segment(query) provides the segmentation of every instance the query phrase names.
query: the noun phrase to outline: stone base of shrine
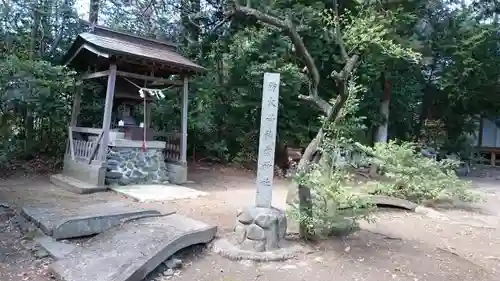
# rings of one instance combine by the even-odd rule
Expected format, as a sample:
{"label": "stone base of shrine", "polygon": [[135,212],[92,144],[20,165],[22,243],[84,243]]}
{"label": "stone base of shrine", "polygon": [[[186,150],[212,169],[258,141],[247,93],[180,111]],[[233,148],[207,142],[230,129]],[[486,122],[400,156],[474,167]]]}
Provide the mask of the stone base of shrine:
{"label": "stone base of shrine", "polygon": [[148,147],[148,149],[144,151],[142,147],[110,147],[108,151],[107,159],[106,185],[112,185],[148,184],[159,184],[168,183],[169,181],[167,170],[164,160],[161,146],[159,147]]}
{"label": "stone base of shrine", "polygon": [[93,160],[90,164],[76,160],[71,159],[67,154],[64,160],[63,175],[95,186],[101,187],[105,185],[106,167],[104,162],[98,161]]}

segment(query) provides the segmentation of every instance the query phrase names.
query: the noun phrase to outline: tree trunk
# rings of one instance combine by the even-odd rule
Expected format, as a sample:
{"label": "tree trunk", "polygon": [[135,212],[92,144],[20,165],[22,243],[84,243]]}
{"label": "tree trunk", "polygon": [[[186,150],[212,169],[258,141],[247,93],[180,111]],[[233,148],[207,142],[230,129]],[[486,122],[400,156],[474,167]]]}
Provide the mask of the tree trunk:
{"label": "tree trunk", "polygon": [[201,4],[200,0],[181,0],[181,20],[183,31],[182,30],[184,40],[190,43],[194,43],[199,41],[200,31],[200,27],[198,18],[201,10]]}
{"label": "tree trunk", "polygon": [[389,112],[390,104],[392,96],[392,90],[391,81],[385,77],[383,80],[383,90],[384,94],[380,106],[380,113],[384,118],[384,122],[378,127],[375,142],[379,142],[386,143],[388,139]]}
{"label": "tree trunk", "polygon": [[40,5],[39,5],[38,1],[35,1],[32,6],[33,12],[33,24],[30,37],[30,44],[29,57],[31,61],[35,58],[37,41],[38,41],[38,33],[40,25],[41,17],[39,9],[40,9]]}
{"label": "tree trunk", "polygon": [[100,1],[98,0],[90,0],[89,13],[89,21],[91,25],[99,23],[98,22],[99,11],[100,5]]}
{"label": "tree trunk", "polygon": [[421,106],[419,118],[419,121],[415,129],[414,135],[416,136],[416,140],[419,142],[422,134],[422,129],[424,125],[425,119],[426,121],[428,111],[428,107],[430,106],[432,100],[431,95],[431,83],[434,72],[435,65],[432,65],[430,73],[423,91],[422,103]]}
{"label": "tree trunk", "polygon": [[[379,108],[380,112],[384,119],[382,124],[380,124],[376,131],[374,143],[387,143],[388,139],[389,112],[392,95],[392,88],[391,81],[387,78],[387,74],[385,72],[382,76],[382,80],[383,94]],[[370,168],[369,174],[372,178],[377,175],[378,169],[377,165],[371,165]]]}
{"label": "tree trunk", "polygon": [[[300,185],[294,181],[288,186],[286,201],[288,211],[293,211],[298,207],[301,213],[309,217],[313,216],[312,212],[313,204],[310,189],[309,187]],[[321,159],[321,155],[317,152],[323,140],[324,136],[323,128],[320,128],[314,139],[309,143],[304,152],[301,159],[298,164],[297,170],[300,171],[307,168],[310,163],[318,163]],[[347,79],[344,82],[340,81],[339,90],[339,94],[332,109],[326,117],[326,122],[333,121],[334,125],[338,122],[338,118],[340,111],[346,102],[349,95],[347,88]],[[301,237],[311,237],[315,235],[312,233],[308,233],[306,225],[299,225],[295,222],[291,222],[289,229],[290,232],[298,232]],[[355,54],[354,58],[356,61],[360,58]]]}
{"label": "tree trunk", "polygon": [[3,1],[4,6],[3,9],[3,20],[2,25],[3,23],[3,28],[6,30],[3,45],[4,45],[4,49],[7,53],[11,53],[12,47],[12,43],[11,32],[8,31],[8,24],[10,17],[9,17],[11,10],[11,5],[10,0],[5,0],[7,1]]}
{"label": "tree trunk", "polygon": [[70,5],[69,0],[64,0],[62,4],[62,6],[60,12],[62,14],[62,18],[61,25],[57,34],[47,54],[48,59],[49,58],[53,56],[63,38],[63,34],[65,30],[65,26],[68,19],[71,14],[71,9]]}

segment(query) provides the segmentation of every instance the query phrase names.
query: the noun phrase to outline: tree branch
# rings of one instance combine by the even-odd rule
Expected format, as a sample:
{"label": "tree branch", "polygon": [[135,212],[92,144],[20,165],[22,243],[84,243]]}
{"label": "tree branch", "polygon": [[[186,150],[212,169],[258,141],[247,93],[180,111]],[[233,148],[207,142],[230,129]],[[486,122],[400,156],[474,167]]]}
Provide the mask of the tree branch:
{"label": "tree branch", "polygon": [[320,77],[318,69],[312,57],[290,19],[283,20],[278,18],[261,12],[247,6],[241,6],[238,0],[234,0],[235,8],[234,13],[244,15],[250,17],[254,17],[258,20],[268,25],[273,26],[282,30],[289,36],[293,44],[298,55],[299,55],[304,59],[311,82],[308,97],[300,96],[303,99],[314,102],[319,109],[326,115],[328,115],[332,108],[329,104],[318,95],[318,86],[320,81]]}
{"label": "tree branch", "polygon": [[53,56],[63,38],[63,33],[64,35],[65,28],[64,28],[70,16],[70,9],[69,0],[65,0],[62,4],[62,12],[63,14],[59,31],[54,41],[51,46],[47,55],[49,58]]}
{"label": "tree branch", "polygon": [[348,61],[349,57],[344,44],[340,30],[339,13],[338,8],[339,10],[338,0],[333,0],[334,11],[335,31],[335,36],[337,43],[339,46],[342,58],[344,61]]}
{"label": "tree branch", "polygon": [[335,71],[332,72],[332,76],[333,76],[337,83],[342,83],[346,81],[347,80],[359,61],[360,57],[358,54],[355,54],[350,57],[348,57],[343,69],[339,72]]}
{"label": "tree branch", "polygon": [[322,111],[326,114],[324,115],[328,115],[330,110],[332,109],[332,107],[328,102],[321,98],[317,99],[316,99],[314,95],[299,95],[298,98],[303,100],[315,103],[320,109]]}

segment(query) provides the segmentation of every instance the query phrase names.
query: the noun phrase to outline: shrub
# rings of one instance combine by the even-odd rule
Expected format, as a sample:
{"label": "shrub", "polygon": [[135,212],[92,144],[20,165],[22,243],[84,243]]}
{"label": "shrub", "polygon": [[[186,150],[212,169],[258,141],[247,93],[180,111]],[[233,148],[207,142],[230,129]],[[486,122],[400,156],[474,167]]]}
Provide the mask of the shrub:
{"label": "shrub", "polygon": [[[369,220],[373,207],[367,199],[356,192],[348,185],[353,175],[348,167],[351,162],[340,165],[339,152],[346,152],[352,150],[353,139],[358,139],[364,128],[363,122],[365,118],[357,114],[360,100],[359,95],[367,90],[355,83],[357,77],[352,77],[348,84],[349,97],[337,117],[337,121],[329,122],[323,122],[324,138],[320,148],[322,156],[319,163],[309,163],[305,170],[299,171],[295,179],[300,186],[308,187],[311,193],[312,206],[312,212],[301,212],[297,207],[290,215],[297,221],[306,226],[308,233],[317,236],[342,235],[347,234],[357,229],[359,220]],[[349,162],[351,159],[343,159]]]}
{"label": "shrub", "polygon": [[407,142],[399,143],[391,140],[387,143],[377,143],[374,148],[358,145],[363,150],[370,156],[368,159],[371,163],[378,166],[380,172],[384,174],[384,179],[371,185],[368,191],[372,194],[380,194],[409,200],[418,203],[428,200],[435,200],[447,197],[466,202],[472,202],[479,199],[470,192],[471,183],[467,181],[460,180],[455,172],[459,165],[459,161],[447,160],[437,161],[423,156],[415,150],[415,144]]}
{"label": "shrub", "polygon": [[328,165],[311,164],[306,172],[300,172],[296,179],[300,185],[309,187],[311,192],[311,197],[313,202],[312,217],[298,211],[291,214],[295,220],[300,222],[307,226],[307,232],[322,237],[332,235],[345,235],[357,229],[359,220],[370,220],[370,214],[374,207],[366,198],[353,190],[348,184],[352,176],[347,170],[332,168]]}

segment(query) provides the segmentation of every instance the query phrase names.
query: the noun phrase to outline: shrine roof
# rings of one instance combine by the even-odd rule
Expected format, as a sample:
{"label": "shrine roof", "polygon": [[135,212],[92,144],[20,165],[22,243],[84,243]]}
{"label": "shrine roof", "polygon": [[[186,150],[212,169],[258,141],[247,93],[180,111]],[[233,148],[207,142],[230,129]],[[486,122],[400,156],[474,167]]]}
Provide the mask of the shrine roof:
{"label": "shrine roof", "polygon": [[[133,61],[141,65],[154,65],[164,70],[168,70],[173,73],[198,73],[206,71],[203,67],[193,62],[176,52],[176,45],[171,43],[143,37],[98,26],[94,26],[92,31],[83,33],[79,35],[63,59],[63,64],[68,65],[73,63],[80,56],[85,56],[80,53],[89,52],[95,55],[99,58],[108,60],[112,57],[117,57]],[[79,59],[79,65],[89,63],[88,58]]]}

